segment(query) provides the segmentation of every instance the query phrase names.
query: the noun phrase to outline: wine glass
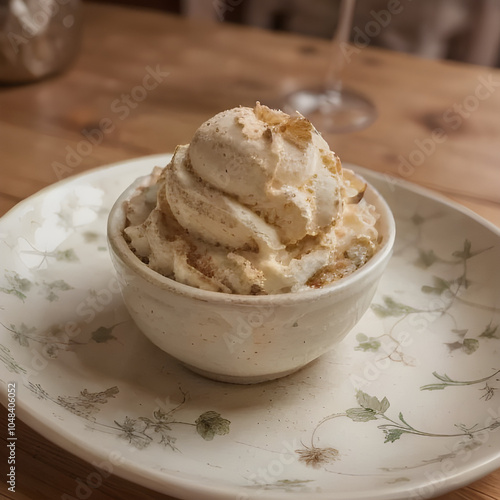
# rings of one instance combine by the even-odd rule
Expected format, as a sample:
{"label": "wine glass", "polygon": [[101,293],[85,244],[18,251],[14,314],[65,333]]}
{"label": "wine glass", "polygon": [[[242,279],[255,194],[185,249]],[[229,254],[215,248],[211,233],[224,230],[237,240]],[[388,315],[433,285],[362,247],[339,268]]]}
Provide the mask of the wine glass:
{"label": "wine glass", "polygon": [[299,112],[313,122],[318,129],[324,132],[339,133],[352,132],[367,127],[377,118],[376,106],[364,96],[344,87],[341,75],[346,63],[346,58],[343,51],[349,41],[352,26],[356,0],[341,0],[338,25],[331,43],[331,55],[325,81],[323,87],[318,89],[305,89],[297,91],[287,96],[282,107],[285,112],[292,113]]}

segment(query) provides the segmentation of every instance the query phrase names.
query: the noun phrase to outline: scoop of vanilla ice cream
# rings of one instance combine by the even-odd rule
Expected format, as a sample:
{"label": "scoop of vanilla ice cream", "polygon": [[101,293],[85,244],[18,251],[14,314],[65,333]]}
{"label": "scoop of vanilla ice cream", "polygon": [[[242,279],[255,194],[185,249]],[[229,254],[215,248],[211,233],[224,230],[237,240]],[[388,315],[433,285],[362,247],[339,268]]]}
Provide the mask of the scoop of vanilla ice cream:
{"label": "scoop of vanilla ice cream", "polygon": [[[235,108],[218,114],[206,122],[196,131],[187,151],[186,166],[199,181],[211,187],[251,211],[275,230],[282,244],[295,243],[308,235],[317,235],[334,222],[342,211],[341,200],[342,173],[339,158],[330,151],[329,146],[308,120],[301,116],[293,117],[258,104],[254,109],[243,107]],[[190,221],[190,229],[205,233],[205,221]],[[168,199],[174,208],[177,201],[173,196]]]}
{"label": "scoop of vanilla ice cream", "polygon": [[189,159],[190,148],[186,146],[181,146],[177,148],[171,163],[165,174],[165,190],[166,198],[173,213],[178,222],[193,236],[213,245],[222,245],[230,249],[267,247],[276,250],[284,247],[279,238],[276,229],[268,224],[248,207],[239,202],[233,197],[211,185],[195,174]]}
{"label": "scoop of vanilla ice cream", "polygon": [[[139,257],[154,270],[183,283],[205,289],[239,294],[282,293],[325,284],[331,274],[336,279],[360,266],[373,252],[377,237],[375,223],[377,218],[373,208],[362,200],[364,185],[352,172],[345,178],[339,160],[309,121],[300,115],[292,117],[280,111],[272,110],[257,103],[255,108],[238,107],[218,114],[200,126],[189,145],[178,146],[170,163],[151,177],[151,187],[143,188],[129,203],[128,227],[124,230],[130,246]],[[352,245],[357,263],[346,256]],[[343,217],[345,211],[352,226],[345,228]],[[151,208],[151,199],[154,195],[157,199],[156,206]]]}

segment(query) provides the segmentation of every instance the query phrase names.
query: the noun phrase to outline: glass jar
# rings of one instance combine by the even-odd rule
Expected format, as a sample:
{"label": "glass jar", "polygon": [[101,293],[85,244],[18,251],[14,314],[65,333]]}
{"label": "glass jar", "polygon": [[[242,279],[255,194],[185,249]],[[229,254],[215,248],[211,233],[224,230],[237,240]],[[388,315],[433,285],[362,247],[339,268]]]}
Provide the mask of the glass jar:
{"label": "glass jar", "polygon": [[80,0],[5,0],[0,2],[0,83],[22,83],[35,81],[63,70],[73,61],[80,45],[81,23],[81,5]]}

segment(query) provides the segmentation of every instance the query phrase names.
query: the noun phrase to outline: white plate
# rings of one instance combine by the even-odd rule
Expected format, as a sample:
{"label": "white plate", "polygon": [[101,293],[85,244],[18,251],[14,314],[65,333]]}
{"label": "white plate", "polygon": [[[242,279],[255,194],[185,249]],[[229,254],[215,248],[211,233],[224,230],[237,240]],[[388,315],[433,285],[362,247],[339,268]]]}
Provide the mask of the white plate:
{"label": "white plate", "polygon": [[159,491],[187,499],[335,499],[340,500],[429,498],[466,484],[500,467],[500,358],[500,231],[475,215],[420,188],[359,168],[355,168],[383,193],[396,215],[398,230],[395,252],[372,306],[338,349],[288,378],[253,386],[240,386],[209,381],[189,372],[147,341],[130,321],[121,299],[107,251],[105,230],[107,214],[115,198],[133,179],[168,161],[168,154],[134,160],[92,171],[56,184],[14,207],[0,222],[0,374],[3,405],[7,404],[6,384],[17,382],[17,416],[50,440],[104,469],[80,480],[94,488],[110,471]]}

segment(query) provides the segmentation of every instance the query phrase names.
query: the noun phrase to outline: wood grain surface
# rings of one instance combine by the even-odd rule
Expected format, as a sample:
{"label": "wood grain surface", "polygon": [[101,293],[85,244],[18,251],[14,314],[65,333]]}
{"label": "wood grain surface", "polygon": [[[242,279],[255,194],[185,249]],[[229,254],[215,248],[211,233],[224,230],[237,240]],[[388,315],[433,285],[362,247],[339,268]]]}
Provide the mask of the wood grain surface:
{"label": "wood grain surface", "polygon": [[[253,105],[257,100],[270,105],[292,90],[321,83],[329,48],[327,41],[236,26],[196,22],[164,14],[118,7],[86,4],[82,51],[72,67],[62,74],[31,85],[0,87],[0,214],[47,185],[91,168],[143,155],[173,151],[175,145],[187,143],[199,124],[217,112],[238,105]],[[346,135],[324,135],[343,161],[351,162],[431,188],[463,204],[495,224],[500,226],[500,71],[478,66],[423,60],[411,56],[366,48],[354,50],[345,72],[346,84],[372,98],[380,112],[377,122],[366,130]],[[16,493],[9,492],[4,478],[0,484],[0,497],[15,500],[61,499],[64,494],[75,497],[78,483],[94,470],[91,465],[52,444],[18,420]],[[91,500],[170,498],[112,475],[91,492]],[[439,497],[443,500],[500,500],[500,470],[466,487]],[[0,409],[0,446],[6,450],[6,410]]]}

